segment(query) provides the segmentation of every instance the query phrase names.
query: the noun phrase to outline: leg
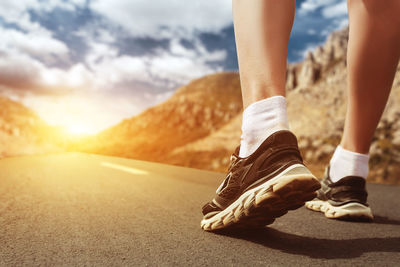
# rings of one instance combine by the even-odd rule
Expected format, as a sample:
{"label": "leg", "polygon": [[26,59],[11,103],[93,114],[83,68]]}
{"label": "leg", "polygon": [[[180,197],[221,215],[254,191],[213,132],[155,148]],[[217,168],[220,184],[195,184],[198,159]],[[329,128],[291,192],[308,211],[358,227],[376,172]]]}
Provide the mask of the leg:
{"label": "leg", "polygon": [[333,181],[338,180],[345,176],[353,175],[366,178],[368,174],[368,153],[372,137],[386,104],[392,85],[397,65],[399,61],[400,53],[400,0],[388,0],[384,2],[377,0],[348,0],[350,28],[347,58],[348,72],[348,104],[344,132],[340,147],[336,150],[331,162],[331,177]]}
{"label": "leg", "polygon": [[347,59],[348,69],[348,94],[349,100],[343,137],[340,145],[345,149],[360,153],[367,154],[369,150],[371,140],[387,101],[393,81],[400,54],[400,1],[396,0],[378,1],[380,0],[349,0],[348,2],[350,33],[349,39]]}
{"label": "leg", "polygon": [[255,102],[275,95],[285,96],[286,70],[286,63],[287,49],[295,12],[295,0],[254,0],[250,1],[242,0],[233,0],[233,12],[236,42],[240,74],[244,108]]}
{"label": "leg", "polygon": [[[365,179],[368,174],[368,154],[370,143],[377,125],[384,109],[390,92],[400,55],[400,1],[396,0],[381,1],[377,0],[348,0],[349,18],[350,31],[347,57],[348,73],[348,106],[343,137],[330,162],[330,167],[326,171],[319,194],[319,198],[306,204],[309,209],[324,212],[326,217],[340,219],[372,220],[373,215],[367,204],[367,193],[365,187]],[[335,197],[331,196],[330,192],[331,188],[335,189]]]}
{"label": "leg", "polygon": [[297,148],[297,141],[295,136],[288,130],[286,110],[285,90],[286,56],[289,37],[294,15],[295,0],[233,0],[234,8],[234,22],[244,106],[242,129],[242,137],[239,154],[238,148],[231,158],[231,163],[226,177],[217,190],[215,198],[210,202],[203,206],[203,219],[200,226],[205,230],[212,231],[228,227],[263,227],[291,210],[301,207],[305,202],[314,198],[316,190],[320,188],[319,182],[308,170],[304,165],[300,153]]}
{"label": "leg", "polygon": [[288,43],[295,12],[295,0],[233,0],[233,13],[237,51],[244,108],[240,154],[241,157],[246,157],[254,153],[264,140],[276,131],[289,129],[286,111],[285,89],[286,77],[286,60]]}

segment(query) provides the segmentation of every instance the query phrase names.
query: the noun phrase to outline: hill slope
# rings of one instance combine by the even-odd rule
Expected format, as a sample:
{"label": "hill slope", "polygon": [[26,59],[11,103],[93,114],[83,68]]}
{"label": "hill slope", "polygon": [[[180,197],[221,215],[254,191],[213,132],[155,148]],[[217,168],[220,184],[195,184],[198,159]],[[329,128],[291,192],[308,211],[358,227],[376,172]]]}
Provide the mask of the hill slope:
{"label": "hill slope", "polygon": [[231,120],[236,115],[242,111],[240,84],[239,78],[236,73],[221,73],[195,80],[179,89],[172,97],[163,103],[149,109],[138,115],[104,131],[93,139],[85,140],[77,146],[83,151],[163,162],[169,162],[170,152],[177,147],[182,146],[209,135]]}
{"label": "hill slope", "polygon": [[19,103],[4,97],[0,97],[0,158],[4,157],[28,154],[38,154],[42,153],[60,151],[60,148],[55,143],[55,139],[56,129],[49,126],[36,115],[33,111]]}

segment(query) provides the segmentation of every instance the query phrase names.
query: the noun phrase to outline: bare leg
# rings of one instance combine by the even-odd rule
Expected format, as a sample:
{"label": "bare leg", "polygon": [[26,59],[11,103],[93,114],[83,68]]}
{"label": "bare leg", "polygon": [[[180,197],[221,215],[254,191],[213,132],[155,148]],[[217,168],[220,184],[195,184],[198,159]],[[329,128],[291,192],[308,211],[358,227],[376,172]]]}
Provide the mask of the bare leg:
{"label": "bare leg", "polygon": [[349,100],[343,137],[340,145],[345,149],[359,153],[368,154],[370,143],[385,106],[391,89],[397,65],[398,65],[400,54],[400,1],[396,0],[387,0],[383,1],[375,0],[348,0],[349,21],[350,31],[347,57],[348,71],[348,94]]}
{"label": "bare leg", "polygon": [[[285,213],[290,209],[301,207],[305,201],[313,197],[314,193],[320,186],[319,182],[307,169],[302,163],[300,153],[296,148],[297,141],[295,137],[288,129],[285,94],[286,57],[289,37],[293,21],[295,8],[295,0],[233,0],[235,31],[244,107],[242,126],[242,134],[239,155],[233,154],[228,173],[225,179],[217,190],[217,196],[203,207],[204,216],[201,225],[204,230],[211,231],[223,228],[235,224],[248,225],[253,228],[255,223],[261,226],[272,223],[275,217]],[[278,196],[282,205],[272,213],[266,212],[260,212],[260,207],[264,210],[266,203],[270,203],[271,197]],[[258,183],[257,188],[241,190],[249,187]],[[298,198],[290,197],[294,191]],[[275,194],[270,194],[273,187]],[[282,191],[282,198],[278,195]],[[295,169],[296,175],[292,175]]]}
{"label": "bare leg", "polygon": [[295,9],[295,0],[233,0],[233,12],[236,42],[240,74],[244,108],[257,101],[269,97],[278,95],[285,96],[286,64],[287,50],[290,33],[294,19]]}

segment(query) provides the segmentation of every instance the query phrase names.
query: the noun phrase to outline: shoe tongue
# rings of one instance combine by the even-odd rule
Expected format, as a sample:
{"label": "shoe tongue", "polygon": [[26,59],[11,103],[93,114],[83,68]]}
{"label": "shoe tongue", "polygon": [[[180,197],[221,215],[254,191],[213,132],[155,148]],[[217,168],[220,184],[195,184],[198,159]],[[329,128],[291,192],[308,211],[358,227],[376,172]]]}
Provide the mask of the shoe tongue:
{"label": "shoe tongue", "polygon": [[237,158],[239,157],[240,147],[239,145],[238,148],[237,146],[233,154],[231,155],[234,156]]}

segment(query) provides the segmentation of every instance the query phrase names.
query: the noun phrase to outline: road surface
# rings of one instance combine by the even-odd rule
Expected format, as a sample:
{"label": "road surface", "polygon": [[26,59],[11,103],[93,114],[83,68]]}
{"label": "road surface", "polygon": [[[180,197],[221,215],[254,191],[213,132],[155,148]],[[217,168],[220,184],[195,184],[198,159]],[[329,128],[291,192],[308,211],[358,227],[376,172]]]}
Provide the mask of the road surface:
{"label": "road surface", "polygon": [[200,229],[201,206],[212,197],[224,174],[126,159],[78,153],[0,159],[0,266],[30,265],[99,265],[116,266],[125,265],[202,266],[206,265],[221,266],[310,265],[321,266],[344,265],[400,266],[400,210],[399,205],[400,187],[369,184],[369,201],[376,217],[375,223],[356,223],[328,220],[321,214],[303,208],[290,212],[270,226],[262,230],[216,234],[205,232]]}

